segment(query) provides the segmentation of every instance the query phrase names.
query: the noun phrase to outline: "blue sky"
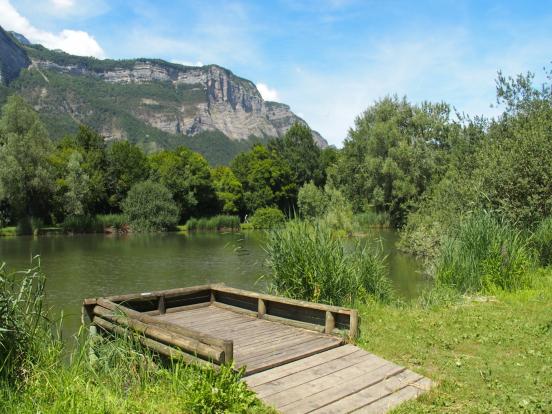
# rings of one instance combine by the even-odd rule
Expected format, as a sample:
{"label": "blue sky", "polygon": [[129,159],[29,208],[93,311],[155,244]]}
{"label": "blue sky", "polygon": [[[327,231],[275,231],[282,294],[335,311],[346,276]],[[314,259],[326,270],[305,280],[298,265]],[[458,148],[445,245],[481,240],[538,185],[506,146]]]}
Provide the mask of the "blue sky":
{"label": "blue sky", "polygon": [[406,95],[413,102],[445,100],[462,112],[494,116],[500,109],[490,107],[495,101],[495,78],[498,69],[508,74],[532,71],[543,81],[543,69],[552,59],[552,3],[547,1],[371,1],[337,0],[211,1],[0,0],[0,25],[9,30],[16,30],[49,46],[65,49],[71,52],[112,58],[157,57],[170,61],[197,64],[217,63],[256,83],[265,97],[286,103],[333,144],[340,146],[355,118],[378,98],[390,94]]}

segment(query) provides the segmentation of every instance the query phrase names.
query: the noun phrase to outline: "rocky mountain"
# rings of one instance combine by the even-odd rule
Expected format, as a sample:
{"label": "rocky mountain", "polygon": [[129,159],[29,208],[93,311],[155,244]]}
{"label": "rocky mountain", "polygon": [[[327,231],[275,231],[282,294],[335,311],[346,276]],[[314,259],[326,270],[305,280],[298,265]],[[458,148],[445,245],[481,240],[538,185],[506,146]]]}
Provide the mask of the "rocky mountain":
{"label": "rocky mountain", "polygon": [[[216,65],[189,67],[156,59],[104,60],[70,55],[60,51],[49,50],[39,45],[30,45],[23,36],[0,31],[0,59],[2,79],[10,93],[18,93],[25,97],[41,114],[53,137],[60,137],[75,130],[80,122],[90,125],[102,133],[107,140],[125,139],[138,143],[148,150],[184,145],[201,152],[213,163],[225,163],[255,142],[281,137],[294,122],[306,123],[282,103],[264,101],[256,87],[251,81],[236,76],[229,70]],[[323,148],[327,143],[318,133],[313,132],[314,139]]]}

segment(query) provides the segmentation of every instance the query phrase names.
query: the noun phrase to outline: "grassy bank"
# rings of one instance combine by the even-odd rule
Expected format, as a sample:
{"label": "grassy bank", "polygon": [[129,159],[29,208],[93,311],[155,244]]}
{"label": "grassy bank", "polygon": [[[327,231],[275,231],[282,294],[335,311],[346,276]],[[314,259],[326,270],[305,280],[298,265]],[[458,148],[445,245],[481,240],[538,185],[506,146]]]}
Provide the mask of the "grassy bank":
{"label": "grassy bank", "polygon": [[234,230],[240,230],[240,220],[239,216],[217,215],[218,216],[199,218],[191,218],[187,221],[186,226],[187,231],[211,231]]}
{"label": "grassy bank", "polygon": [[398,408],[396,413],[537,413],[552,412],[552,313],[552,269],[539,271],[535,276],[541,282],[533,288],[521,290],[514,293],[501,292],[487,302],[481,298],[463,299],[458,303],[441,304],[429,307],[416,304],[411,306],[363,305],[360,310],[362,320],[360,346],[374,353],[429,377],[439,384],[430,393]]}

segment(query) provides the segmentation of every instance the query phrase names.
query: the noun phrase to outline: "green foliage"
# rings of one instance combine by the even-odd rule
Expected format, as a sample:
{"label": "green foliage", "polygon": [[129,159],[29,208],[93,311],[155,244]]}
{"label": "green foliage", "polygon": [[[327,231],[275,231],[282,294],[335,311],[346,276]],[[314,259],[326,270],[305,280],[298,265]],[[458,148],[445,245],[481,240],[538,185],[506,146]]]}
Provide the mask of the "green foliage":
{"label": "green foliage", "polygon": [[212,182],[210,169],[205,159],[199,154],[182,147],[174,151],[161,151],[150,156],[151,179],[165,186],[172,194],[181,212],[181,218],[185,220],[195,214],[208,214],[216,211],[216,197]]}
{"label": "green foliage", "polygon": [[249,220],[251,226],[255,229],[269,229],[276,228],[282,226],[285,221],[285,216],[282,211],[277,208],[271,207],[267,207],[263,208],[258,208]]}
{"label": "green foliage", "polygon": [[48,333],[44,328],[46,320],[46,313],[43,303],[43,296],[45,277],[38,266],[25,271],[17,272],[8,272],[5,264],[0,264],[0,388],[7,384],[18,385],[27,379],[28,372],[40,351],[41,341],[47,337]]}
{"label": "green foliage", "polygon": [[47,159],[52,149],[51,143],[43,126],[33,109],[23,101],[20,97],[12,96],[3,108],[0,123],[0,200],[6,200],[13,210],[17,219],[27,216],[44,217],[49,209],[49,202],[53,189],[53,181],[50,166]]}
{"label": "green foliage", "polygon": [[388,301],[392,295],[391,283],[389,279],[381,250],[358,242],[351,247],[346,245],[343,239],[337,238],[330,228],[322,224],[294,220],[287,223],[283,229],[269,232],[266,249],[268,257],[267,263],[271,271],[269,282],[271,288],[276,294],[298,299],[337,305],[351,305],[359,301],[363,301],[371,297],[381,301]]}
{"label": "green foliage", "polygon": [[161,184],[151,181],[146,181],[134,185],[130,190],[122,205],[123,212],[128,219],[130,225],[133,231],[139,232],[164,231],[171,229],[178,223],[179,211],[178,207],[174,200],[170,191]]}
{"label": "green foliage", "polygon": [[540,265],[545,266],[552,264],[552,217],[547,217],[540,223],[531,235],[529,239],[529,244],[536,252]]}
{"label": "green foliage", "polygon": [[61,227],[65,233],[79,234],[90,233],[103,233],[104,227],[102,223],[95,217],[88,215],[71,215],[67,216],[61,224]]}
{"label": "green foliage", "polygon": [[321,150],[316,144],[313,139],[312,132],[308,126],[296,122],[288,129],[283,137],[279,139],[275,139],[269,142],[268,147],[269,151],[276,153],[289,168],[292,172],[293,176],[293,180],[299,187],[308,182],[313,181],[318,185],[324,185],[324,171],[322,170],[321,155]]}
{"label": "green foliage", "polygon": [[299,189],[298,196],[298,210],[301,217],[308,219],[318,218],[324,215],[327,211],[329,202],[324,191],[319,188],[312,182],[307,182]]}
{"label": "green foliage", "polygon": [[421,196],[446,164],[445,150],[453,140],[459,129],[449,121],[450,109],[448,105],[424,103],[420,106],[412,105],[404,99],[400,100],[396,97],[386,97],[367,109],[355,122],[355,128],[350,130],[349,137],[345,140],[344,147],[336,168],[336,182],[359,212],[372,207],[378,212],[384,211],[389,213],[392,225],[400,227],[405,223],[408,213],[415,208]]}
{"label": "green foliage", "polygon": [[186,223],[186,227],[188,231],[225,230],[240,230],[240,220],[239,216],[221,215],[211,217],[207,218],[190,218]]}
{"label": "green foliage", "polygon": [[219,209],[225,214],[235,214],[239,212],[243,203],[243,188],[241,183],[235,176],[233,172],[229,167],[222,166],[211,169],[211,174],[213,185],[219,204]]}
{"label": "green foliage", "polygon": [[149,175],[149,167],[147,159],[143,151],[138,147],[126,141],[119,141],[112,144],[108,150],[107,157],[108,168],[107,169],[107,185],[110,196],[109,203],[111,206],[119,209],[122,202],[133,185],[146,180]]}
{"label": "green foliage", "polygon": [[351,233],[353,229],[353,211],[351,203],[346,198],[340,190],[336,188],[330,183],[327,183],[324,189],[325,194],[328,200],[328,208],[325,215],[322,219],[326,226],[336,231],[347,234]]}
{"label": "green foliage", "polygon": [[123,214],[106,214],[104,215],[97,215],[96,220],[101,224],[103,228],[113,228],[118,231],[124,231],[128,225],[128,221],[127,217]]}
{"label": "green foliage", "polygon": [[382,212],[378,212],[371,210],[356,214],[353,217],[354,226],[359,229],[363,229],[375,227],[389,227],[389,217],[386,213]]}
{"label": "green foliage", "polygon": [[505,223],[500,223],[487,212],[477,212],[463,219],[458,226],[445,240],[437,258],[435,275],[437,283],[452,287],[461,292],[487,292],[499,289],[512,291],[521,289],[530,285],[529,272],[533,265],[533,258],[526,240],[520,231],[514,229]]}
{"label": "green foliage", "polygon": [[293,173],[288,163],[283,160],[277,153],[261,145],[256,145],[249,151],[238,155],[232,162],[231,167],[237,179],[241,182],[243,190],[244,209],[244,213],[250,213],[260,208],[276,205],[282,210],[286,211],[290,211],[293,207],[297,189],[297,185],[293,180]]}

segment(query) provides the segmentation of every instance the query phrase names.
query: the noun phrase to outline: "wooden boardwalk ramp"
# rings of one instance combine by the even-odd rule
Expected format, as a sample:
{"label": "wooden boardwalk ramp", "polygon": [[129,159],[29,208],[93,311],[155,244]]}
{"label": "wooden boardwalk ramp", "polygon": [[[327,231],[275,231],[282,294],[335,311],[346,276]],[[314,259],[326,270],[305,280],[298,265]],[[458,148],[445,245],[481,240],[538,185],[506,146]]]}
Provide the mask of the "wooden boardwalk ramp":
{"label": "wooden boardwalk ramp", "polygon": [[246,384],[265,402],[283,413],[383,413],[405,401],[416,397],[432,387],[429,379],[347,343],[355,339],[358,329],[358,319],[356,310],[294,300],[235,289],[219,285],[206,285],[195,287],[84,300],[84,308],[93,324],[106,332],[120,334],[138,333],[142,343],[160,354],[190,362],[216,365],[232,361],[237,368],[244,368]]}

